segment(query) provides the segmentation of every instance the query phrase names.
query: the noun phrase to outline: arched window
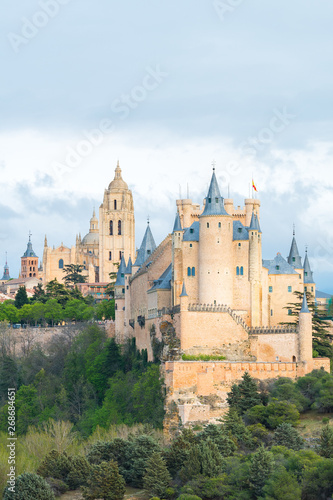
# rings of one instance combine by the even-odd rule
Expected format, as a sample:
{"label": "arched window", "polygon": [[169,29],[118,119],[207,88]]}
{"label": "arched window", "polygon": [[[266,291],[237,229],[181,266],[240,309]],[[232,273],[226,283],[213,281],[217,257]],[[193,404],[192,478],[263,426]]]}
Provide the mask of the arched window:
{"label": "arched window", "polygon": [[109,227],[109,231],[110,235],[113,235],[113,222],[114,221],[110,220]]}
{"label": "arched window", "polygon": [[195,267],[192,267],[192,276],[195,276]]}
{"label": "arched window", "polygon": [[244,275],[243,265],[240,269],[240,275],[244,276],[242,275]]}
{"label": "arched window", "polygon": [[117,200],[114,200],[114,210],[117,210]]}
{"label": "arched window", "polygon": [[64,265],[64,263],[63,259],[60,259],[59,262],[59,269],[63,269]]}
{"label": "arched window", "polygon": [[293,356],[292,358],[292,362],[296,362],[296,356]]}
{"label": "arched window", "polygon": [[191,269],[189,266],[187,270],[187,275],[190,276],[191,276]]}
{"label": "arched window", "polygon": [[239,276],[240,270],[239,272],[239,268],[237,265],[236,270],[236,275]]}
{"label": "arched window", "polygon": [[118,222],[118,235],[119,235],[123,234],[121,233],[122,227],[121,228],[122,224],[120,219]]}

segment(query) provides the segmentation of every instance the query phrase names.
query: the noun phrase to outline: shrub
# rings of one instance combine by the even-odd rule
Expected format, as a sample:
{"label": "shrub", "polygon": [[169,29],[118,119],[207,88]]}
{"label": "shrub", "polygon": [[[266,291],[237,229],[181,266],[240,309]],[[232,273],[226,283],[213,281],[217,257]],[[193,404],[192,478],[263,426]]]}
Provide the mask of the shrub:
{"label": "shrub", "polygon": [[38,474],[44,478],[51,477],[66,482],[68,474],[71,470],[71,463],[66,453],[60,453],[56,450],[52,450],[45,458],[37,470],[37,474]]}
{"label": "shrub", "polygon": [[71,470],[68,475],[66,481],[72,491],[82,486],[85,486],[87,483],[87,479],[91,471],[91,466],[85,457],[79,456],[74,456],[70,458]]}
{"label": "shrub", "polygon": [[83,487],[83,496],[85,500],[93,500],[102,498],[104,500],[121,500],[124,498],[125,490],[125,482],[123,478],[119,473],[118,465],[114,460],[109,462],[103,462],[99,465],[92,466],[92,469],[87,481],[88,487]]}
{"label": "shrub", "polygon": [[55,500],[54,494],[51,488],[45,479],[36,474],[28,473],[23,473],[17,477],[15,487],[15,493],[9,491],[8,487],[6,487],[3,496],[3,500]]}
{"label": "shrub", "polygon": [[176,499],[179,500],[202,500],[201,498],[195,495],[189,494],[182,494]]}
{"label": "shrub", "polygon": [[55,496],[57,497],[65,493],[69,490],[69,486],[66,483],[59,479],[55,479],[51,477],[49,477],[45,479],[46,481],[50,486]]}
{"label": "shrub", "polygon": [[221,355],[210,355],[206,354],[192,355],[183,354],[182,356],[182,360],[187,361],[222,361],[226,359],[226,357]]}
{"label": "shrub", "polygon": [[287,423],[282,423],[276,428],[273,439],[273,443],[276,445],[284,446],[291,449],[296,450],[300,450],[303,446],[304,441],[295,428],[293,428],[291,424]]}

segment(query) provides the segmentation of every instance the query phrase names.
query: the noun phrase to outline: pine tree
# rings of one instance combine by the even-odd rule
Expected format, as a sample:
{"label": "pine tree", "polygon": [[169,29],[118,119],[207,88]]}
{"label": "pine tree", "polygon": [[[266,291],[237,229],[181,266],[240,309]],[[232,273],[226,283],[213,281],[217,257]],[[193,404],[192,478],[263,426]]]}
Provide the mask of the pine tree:
{"label": "pine tree", "polygon": [[162,497],[170,483],[171,477],[167,468],[165,460],[162,457],[160,453],[153,453],[151,457],[148,461],[146,471],[143,478],[143,486],[150,494]]}
{"label": "pine tree", "polygon": [[270,452],[266,451],[262,445],[255,454],[253,454],[251,458],[251,464],[249,470],[249,482],[251,488],[257,496],[260,496],[262,489],[273,470],[274,464],[273,456]]}
{"label": "pine tree", "polygon": [[289,423],[284,422],[277,427],[274,433],[273,442],[275,445],[284,446],[288,448],[292,449],[296,451],[300,450],[303,446],[304,441],[295,428]]}
{"label": "pine tree", "polygon": [[29,303],[29,300],[27,295],[26,288],[25,286],[20,286],[16,294],[15,299],[15,307],[19,309],[24,305]]}
{"label": "pine tree", "polygon": [[83,496],[85,500],[93,500],[97,499],[110,500],[123,500],[125,492],[125,482],[122,476],[120,475],[117,462],[113,461],[103,462],[99,465],[93,466],[87,481],[88,487],[83,489]]}
{"label": "pine tree", "polygon": [[242,381],[238,384],[233,384],[231,391],[227,397],[227,401],[230,407],[234,408],[238,411],[240,415],[243,415],[246,411],[254,406],[262,403],[260,395],[258,391],[257,385],[251,376],[246,371],[242,377]]}
{"label": "pine tree", "polygon": [[319,445],[318,450],[319,455],[320,455],[325,458],[333,458],[333,430],[329,425],[325,425],[321,432]]}
{"label": "pine tree", "polygon": [[30,473],[23,473],[16,478],[15,487],[15,492],[10,491],[7,486],[3,493],[3,500],[55,500],[54,494],[51,488],[45,479],[36,474]]}

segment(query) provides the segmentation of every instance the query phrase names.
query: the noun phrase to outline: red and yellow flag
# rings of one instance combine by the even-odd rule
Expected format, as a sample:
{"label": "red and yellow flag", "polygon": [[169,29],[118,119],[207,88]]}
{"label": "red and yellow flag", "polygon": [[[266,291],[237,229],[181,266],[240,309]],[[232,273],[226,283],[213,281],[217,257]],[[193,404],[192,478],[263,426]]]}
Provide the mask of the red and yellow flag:
{"label": "red and yellow flag", "polygon": [[257,192],[258,191],[254,183],[253,178],[252,180],[252,188]]}

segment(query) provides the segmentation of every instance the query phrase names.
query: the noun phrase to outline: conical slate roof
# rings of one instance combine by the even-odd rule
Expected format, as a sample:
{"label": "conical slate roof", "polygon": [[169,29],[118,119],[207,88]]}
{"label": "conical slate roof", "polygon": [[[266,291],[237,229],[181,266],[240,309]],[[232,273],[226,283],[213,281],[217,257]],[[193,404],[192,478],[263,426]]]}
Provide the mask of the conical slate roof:
{"label": "conical slate roof", "polygon": [[132,262],[131,257],[130,255],[128,262],[125,272],[125,274],[132,274]]}
{"label": "conical slate roof", "polygon": [[156,248],[156,246],[150,227],[149,223],[148,223],[144,237],[141,245],[137,255],[136,262],[135,260],[134,266],[138,266],[141,267],[141,266],[153,252]]}
{"label": "conical slate roof", "polygon": [[310,311],[308,307],[306,296],[306,292],[304,292],[303,297],[302,307],[300,313],[310,313]]}
{"label": "conical slate roof", "polygon": [[221,197],[219,188],[215,173],[213,170],[213,173],[208,193],[206,199],[204,210],[201,216],[218,215],[230,215],[226,211],[224,207],[224,199]]}
{"label": "conical slate roof", "polygon": [[254,231],[255,230],[261,233],[261,231],[258,217],[254,212],[252,213],[251,222],[249,227],[249,231],[250,230]]}
{"label": "conical slate roof", "polygon": [[298,269],[302,268],[302,264],[297,245],[296,240],[294,235],[293,237],[291,247],[288,259],[288,263],[293,266],[293,267]]}
{"label": "conical slate roof", "polygon": [[117,277],[115,284],[115,286],[125,286],[125,275],[126,265],[125,260],[123,254],[122,257],[120,265],[118,270]]}
{"label": "conical slate roof", "polygon": [[31,241],[31,237],[29,233],[29,240],[27,245],[27,249],[23,255],[23,257],[36,257],[37,259],[37,256],[33,250]]}
{"label": "conical slate roof", "polygon": [[314,283],[312,270],[311,270],[307,253],[306,252],[304,263],[304,283]]}
{"label": "conical slate roof", "polygon": [[186,293],[185,281],[183,282],[182,291],[180,297],[187,296],[188,296],[187,291]]}
{"label": "conical slate roof", "polygon": [[178,231],[182,231],[181,223],[179,213],[177,212],[175,219],[173,230],[173,232]]}
{"label": "conical slate roof", "polygon": [[1,280],[8,280],[10,279],[9,268],[9,267],[7,263],[7,257],[6,259],[6,264],[5,262],[3,277],[2,276]]}

